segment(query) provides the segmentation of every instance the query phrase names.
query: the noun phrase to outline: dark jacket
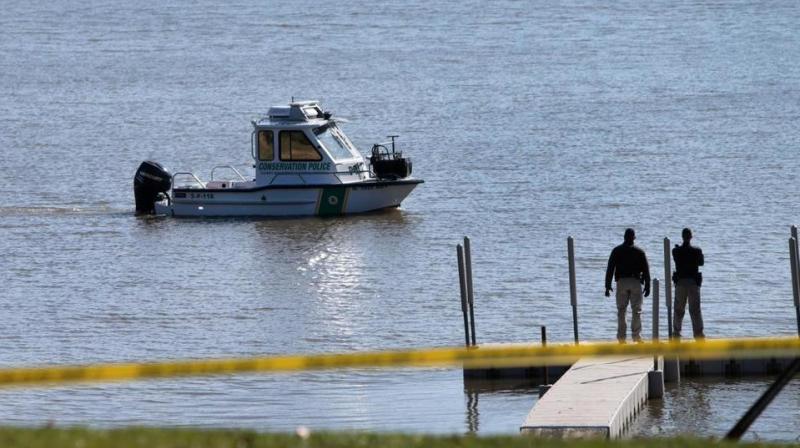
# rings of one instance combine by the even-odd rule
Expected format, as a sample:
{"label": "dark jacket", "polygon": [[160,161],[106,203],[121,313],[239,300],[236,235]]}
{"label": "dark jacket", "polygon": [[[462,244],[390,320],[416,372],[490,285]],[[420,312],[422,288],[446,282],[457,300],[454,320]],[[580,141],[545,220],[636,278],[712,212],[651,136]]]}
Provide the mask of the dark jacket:
{"label": "dark jacket", "polygon": [[611,285],[612,275],[615,280],[622,278],[635,278],[644,283],[646,291],[650,289],[650,275],[648,262],[644,251],[633,244],[628,245],[624,243],[613,249],[609,258],[606,273],[605,285],[606,289],[611,289]]}
{"label": "dark jacket", "polygon": [[695,279],[698,277],[699,267],[704,265],[704,257],[702,251],[699,247],[695,247],[685,243],[684,245],[673,247],[672,254],[676,269],[676,279],[690,278]]}

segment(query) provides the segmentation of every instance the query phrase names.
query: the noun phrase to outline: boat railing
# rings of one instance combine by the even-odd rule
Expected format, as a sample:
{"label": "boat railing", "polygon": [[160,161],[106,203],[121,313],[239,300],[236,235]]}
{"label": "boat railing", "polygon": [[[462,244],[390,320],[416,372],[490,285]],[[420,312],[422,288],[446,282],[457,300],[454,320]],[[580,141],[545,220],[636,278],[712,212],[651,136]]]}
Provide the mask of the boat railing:
{"label": "boat railing", "polygon": [[[200,188],[205,188],[205,184],[193,173],[189,172],[177,172],[172,175],[172,182],[173,188],[176,184],[176,178],[179,176],[188,177],[192,180],[199,185]],[[183,184],[184,186],[187,184]]]}
{"label": "boat railing", "polygon": [[211,175],[211,181],[215,181],[215,171],[218,169],[229,169],[233,171],[241,180],[246,182],[247,180],[236,168],[231,165],[219,165],[212,168]]}

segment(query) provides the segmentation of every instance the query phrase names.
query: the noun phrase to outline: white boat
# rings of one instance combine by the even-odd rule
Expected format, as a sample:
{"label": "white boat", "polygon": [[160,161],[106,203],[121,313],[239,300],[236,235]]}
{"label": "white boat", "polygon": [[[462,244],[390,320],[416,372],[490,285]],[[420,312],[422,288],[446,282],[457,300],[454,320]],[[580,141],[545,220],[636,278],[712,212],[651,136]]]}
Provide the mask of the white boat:
{"label": "white boat", "polygon": [[[395,149],[395,136],[390,136],[392,142],[374,145],[370,158],[363,157],[338,125],[340,121],[324,111],[316,101],[293,102],[288,105],[270,108],[267,116],[253,122],[251,153],[254,161],[255,177],[249,180],[231,165],[217,166],[211,172],[211,179],[205,182],[193,173],[177,172],[173,174],[156,162],[146,161],[141,164],[134,177],[134,191],[137,214],[184,216],[296,216],[352,214],[397,207],[422,180],[410,177],[412,169],[411,160]],[[227,170],[236,176],[237,180],[214,180],[219,170]]]}

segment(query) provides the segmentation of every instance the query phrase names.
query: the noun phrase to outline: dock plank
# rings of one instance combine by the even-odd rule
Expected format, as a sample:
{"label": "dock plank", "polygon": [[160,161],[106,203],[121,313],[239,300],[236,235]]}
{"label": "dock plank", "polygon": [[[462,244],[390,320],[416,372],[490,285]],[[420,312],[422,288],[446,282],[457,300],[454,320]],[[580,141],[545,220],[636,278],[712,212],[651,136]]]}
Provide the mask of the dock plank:
{"label": "dock plank", "polygon": [[575,363],[534,406],[521,427],[521,432],[544,436],[567,437],[597,436],[611,438],[618,438],[647,399],[648,393],[648,373],[653,367],[653,357],[615,357],[611,358],[584,358]]}

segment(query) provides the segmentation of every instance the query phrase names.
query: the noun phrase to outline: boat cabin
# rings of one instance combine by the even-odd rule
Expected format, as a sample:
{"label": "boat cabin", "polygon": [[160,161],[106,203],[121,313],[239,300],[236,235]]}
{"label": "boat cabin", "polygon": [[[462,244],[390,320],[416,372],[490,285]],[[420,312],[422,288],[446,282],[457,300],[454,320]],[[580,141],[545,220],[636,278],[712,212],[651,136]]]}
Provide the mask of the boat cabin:
{"label": "boat cabin", "polygon": [[255,161],[256,185],[338,184],[361,181],[369,178],[369,172],[363,157],[340,128],[329,112],[324,112],[316,101],[297,101],[285,106],[270,107],[267,117],[253,121],[254,130],[252,136],[252,154]]}

